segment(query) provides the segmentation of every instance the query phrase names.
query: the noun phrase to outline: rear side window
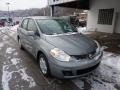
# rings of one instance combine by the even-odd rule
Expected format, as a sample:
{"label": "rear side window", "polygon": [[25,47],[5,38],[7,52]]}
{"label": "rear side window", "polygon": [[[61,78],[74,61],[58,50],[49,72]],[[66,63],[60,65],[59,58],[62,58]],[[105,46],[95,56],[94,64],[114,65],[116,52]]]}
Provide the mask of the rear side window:
{"label": "rear side window", "polygon": [[24,20],[23,21],[21,25],[21,28],[26,29],[27,27],[28,19],[26,19]]}

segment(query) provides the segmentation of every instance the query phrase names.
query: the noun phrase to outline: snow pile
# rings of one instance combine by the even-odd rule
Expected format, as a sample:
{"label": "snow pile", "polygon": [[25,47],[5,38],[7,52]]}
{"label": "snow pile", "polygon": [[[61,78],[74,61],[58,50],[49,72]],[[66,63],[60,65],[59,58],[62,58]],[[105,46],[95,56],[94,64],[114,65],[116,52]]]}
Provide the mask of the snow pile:
{"label": "snow pile", "polygon": [[12,27],[11,27],[9,31],[9,35],[14,38],[15,41],[17,38],[17,29],[19,26],[20,25],[16,25]]}
{"label": "snow pile", "polygon": [[10,47],[6,49],[6,53],[9,54],[10,54],[15,51],[15,49],[11,47]]}
{"label": "snow pile", "polygon": [[3,39],[4,40],[8,39],[6,38],[9,37],[13,37],[16,41],[17,33],[17,29],[19,25],[15,25],[15,26],[6,27],[2,27],[0,30],[0,32],[7,35],[7,36],[4,36]]}
{"label": "snow pile", "polygon": [[19,26],[20,25],[16,25],[10,28],[12,29],[9,30],[16,31],[17,31],[17,29]]}
{"label": "snow pile", "polygon": [[87,30],[86,27],[78,27],[77,29],[79,33],[85,32]]}
{"label": "snow pile", "polygon": [[79,33],[87,34],[91,34],[93,32],[87,31],[87,28],[85,27],[78,27],[77,29]]}

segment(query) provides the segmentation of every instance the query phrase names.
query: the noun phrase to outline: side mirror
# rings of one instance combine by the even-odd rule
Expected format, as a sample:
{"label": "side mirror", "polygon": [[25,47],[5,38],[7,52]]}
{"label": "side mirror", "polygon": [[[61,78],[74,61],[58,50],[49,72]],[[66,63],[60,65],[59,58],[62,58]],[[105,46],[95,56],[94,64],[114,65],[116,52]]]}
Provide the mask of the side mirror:
{"label": "side mirror", "polygon": [[29,36],[34,36],[35,34],[35,32],[33,31],[28,31],[27,34]]}

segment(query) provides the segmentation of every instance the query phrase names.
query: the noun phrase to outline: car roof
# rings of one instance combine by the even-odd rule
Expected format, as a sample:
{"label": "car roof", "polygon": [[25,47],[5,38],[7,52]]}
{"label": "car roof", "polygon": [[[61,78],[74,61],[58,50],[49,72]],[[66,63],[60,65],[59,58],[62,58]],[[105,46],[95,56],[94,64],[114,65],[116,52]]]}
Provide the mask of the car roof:
{"label": "car roof", "polygon": [[28,17],[24,17],[24,19],[29,18],[36,20],[37,19],[63,19],[61,17],[57,17],[45,16],[32,16]]}

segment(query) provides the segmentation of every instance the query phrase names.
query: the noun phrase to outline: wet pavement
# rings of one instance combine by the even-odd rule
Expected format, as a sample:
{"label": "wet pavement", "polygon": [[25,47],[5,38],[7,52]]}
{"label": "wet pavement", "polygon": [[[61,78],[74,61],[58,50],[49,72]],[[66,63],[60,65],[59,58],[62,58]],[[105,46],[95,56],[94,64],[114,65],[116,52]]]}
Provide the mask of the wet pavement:
{"label": "wet pavement", "polygon": [[79,78],[67,80],[60,80],[53,78],[45,78],[41,73],[37,64],[34,59],[27,51],[23,51],[19,49],[18,44],[16,40],[16,30],[7,28],[4,28],[0,29],[0,90],[120,90],[120,55],[118,54],[111,53],[107,52],[104,52],[104,55],[102,61],[100,65],[92,74]]}
{"label": "wet pavement", "polygon": [[11,32],[8,28],[5,28],[0,30],[0,90],[78,90],[78,89],[73,83],[68,80],[60,80],[53,78],[45,78],[41,73],[38,66],[37,62],[35,62],[35,60],[27,51],[23,51],[19,49],[18,44],[16,40],[16,31],[12,30]]}

